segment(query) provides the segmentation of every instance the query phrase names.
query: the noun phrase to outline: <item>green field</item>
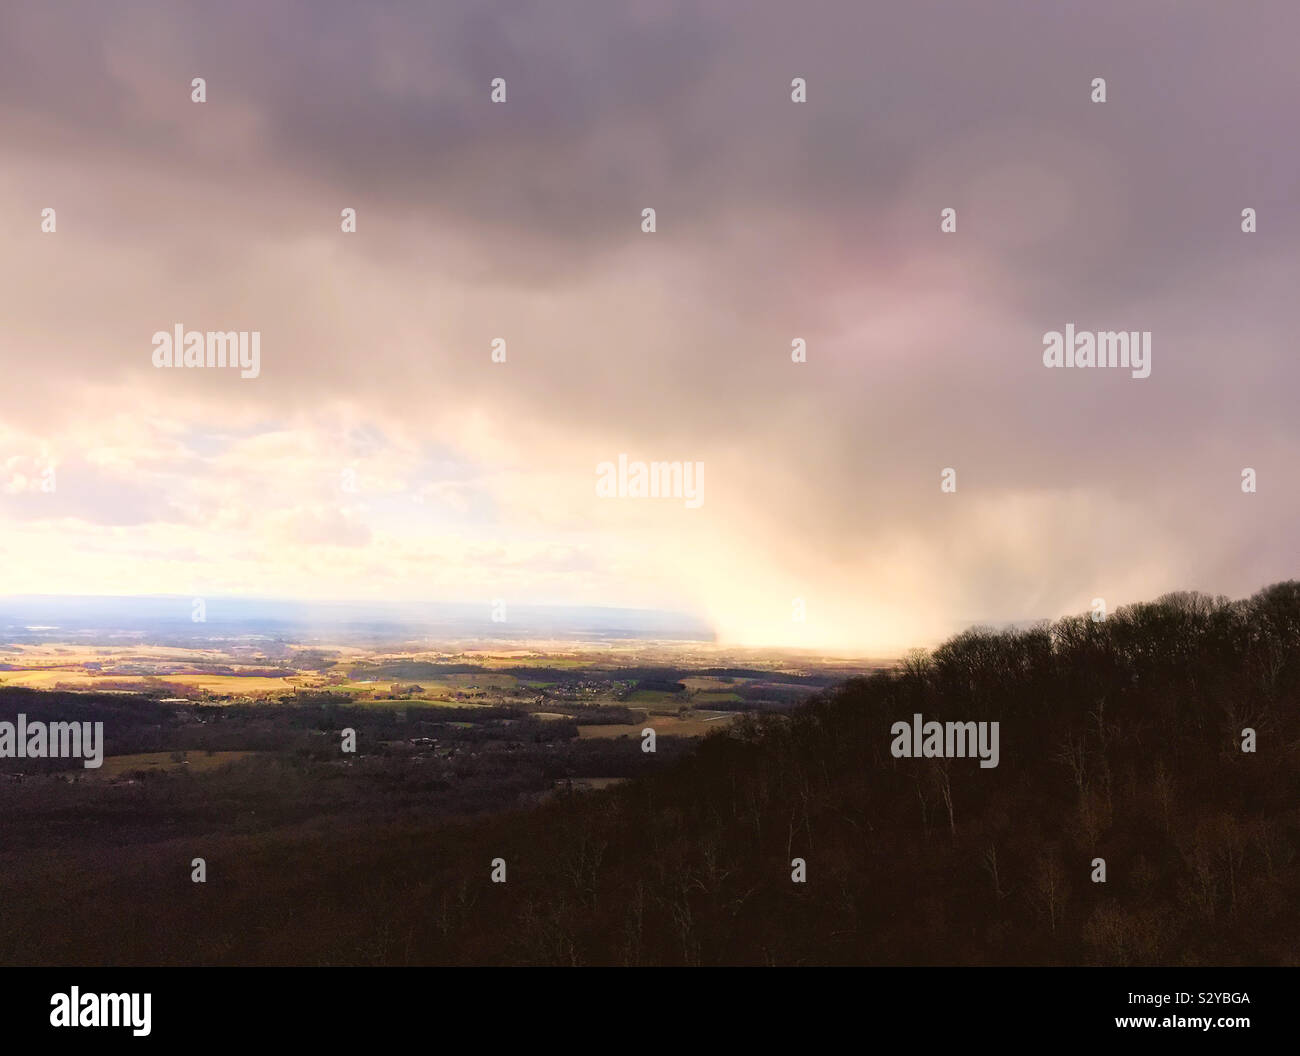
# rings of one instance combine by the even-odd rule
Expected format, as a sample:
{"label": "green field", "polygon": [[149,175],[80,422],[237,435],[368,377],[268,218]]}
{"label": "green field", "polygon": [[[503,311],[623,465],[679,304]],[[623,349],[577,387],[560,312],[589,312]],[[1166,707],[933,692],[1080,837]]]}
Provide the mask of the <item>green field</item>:
{"label": "green field", "polygon": [[634,690],[627,699],[628,704],[649,704],[682,703],[686,702],[686,694],[659,690]]}
{"label": "green field", "polygon": [[701,705],[740,702],[743,698],[735,692],[703,691],[694,694],[691,699],[692,705]]}

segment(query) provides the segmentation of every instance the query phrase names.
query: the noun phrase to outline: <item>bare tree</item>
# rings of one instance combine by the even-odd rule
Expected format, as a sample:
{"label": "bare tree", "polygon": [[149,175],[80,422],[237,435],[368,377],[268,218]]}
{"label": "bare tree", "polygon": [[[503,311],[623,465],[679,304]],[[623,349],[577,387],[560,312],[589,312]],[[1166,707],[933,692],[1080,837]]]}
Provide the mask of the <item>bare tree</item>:
{"label": "bare tree", "polygon": [[1078,793],[1082,796],[1087,786],[1087,749],[1084,737],[1071,734],[1066,739],[1059,747],[1056,758],[1065,764],[1070,771]]}
{"label": "bare tree", "polygon": [[1005,892],[1001,889],[996,848],[994,844],[989,843],[982,855],[981,861],[983,869],[990,875],[993,886],[995,897],[999,901],[1005,897]]}
{"label": "bare tree", "polygon": [[915,780],[915,788],[918,799],[920,803],[921,817],[925,839],[929,840],[928,801],[923,789],[922,783],[918,776]]}
{"label": "bare tree", "polygon": [[1165,831],[1169,832],[1172,822],[1172,814],[1176,798],[1174,781],[1163,760],[1159,760],[1156,765],[1152,786],[1154,798],[1160,811]]}
{"label": "bare tree", "polygon": [[951,787],[950,760],[946,758],[937,758],[931,760],[930,772],[931,778],[944,803],[947,810],[951,834],[955,839],[955,821]]}
{"label": "bare tree", "polygon": [[1051,931],[1055,933],[1059,922],[1063,919],[1065,904],[1069,897],[1068,877],[1056,852],[1045,853],[1040,860],[1039,867],[1032,890],[1032,897],[1047,915]]}

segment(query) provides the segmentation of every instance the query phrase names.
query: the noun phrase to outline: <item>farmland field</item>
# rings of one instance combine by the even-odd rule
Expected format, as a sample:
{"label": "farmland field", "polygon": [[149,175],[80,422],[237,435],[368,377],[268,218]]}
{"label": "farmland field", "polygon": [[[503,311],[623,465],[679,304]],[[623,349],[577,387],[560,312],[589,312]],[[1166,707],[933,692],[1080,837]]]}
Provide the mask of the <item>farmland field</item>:
{"label": "farmland field", "polygon": [[92,690],[105,683],[122,683],[145,688],[153,681],[198,689],[216,695],[242,695],[292,691],[301,683],[300,676],[271,677],[194,673],[169,673],[157,675],[123,674],[92,672],[76,667],[42,668],[17,671],[0,671],[0,685],[6,685],[49,690],[59,684]]}
{"label": "farmland field", "polygon": [[645,721],[629,724],[589,725],[579,725],[579,737],[586,739],[601,739],[627,736],[640,737],[645,728],[655,729],[656,735],[693,737],[702,736],[714,729],[727,726],[737,713],[705,712],[688,719],[665,715],[649,715]]}
{"label": "farmland field", "polygon": [[[156,752],[104,757],[102,767],[84,772],[88,775],[103,779],[110,779],[138,771],[187,771],[193,773],[209,772],[257,753],[250,751],[189,751],[185,752]],[[174,759],[173,755],[180,755],[182,759]]]}
{"label": "farmland field", "polygon": [[661,704],[682,702],[686,700],[686,694],[659,690],[637,690],[629,695],[628,702],[632,704]]}

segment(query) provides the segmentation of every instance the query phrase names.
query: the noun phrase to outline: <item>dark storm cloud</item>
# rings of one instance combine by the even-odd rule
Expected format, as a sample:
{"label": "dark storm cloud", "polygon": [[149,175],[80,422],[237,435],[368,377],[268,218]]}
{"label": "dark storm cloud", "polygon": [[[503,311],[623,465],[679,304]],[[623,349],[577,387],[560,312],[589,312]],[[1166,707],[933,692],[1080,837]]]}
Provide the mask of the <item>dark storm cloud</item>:
{"label": "dark storm cloud", "polygon": [[[1299,8],[1291,3],[916,3],[178,4],[9,5],[0,16],[0,121],[24,210],[55,194],[102,257],[68,257],[24,233],[3,308],[8,347],[76,341],[54,368],[16,357],[8,365],[30,396],[10,414],[75,413],[77,384],[114,381],[209,401],[213,414],[309,407],[344,393],[378,420],[417,429],[447,408],[480,408],[541,472],[637,447],[719,460],[709,486],[773,557],[831,581],[888,538],[911,537],[941,562],[959,528],[937,494],[939,468],[958,467],[963,501],[1003,503],[1006,552],[975,542],[948,574],[947,602],[1019,615],[1035,604],[1046,614],[1096,581],[1248,591],[1294,565],[1296,424],[1293,293],[1300,241],[1297,129]],[[269,348],[263,379],[253,388],[140,372],[140,335],[183,318],[226,326],[262,319]],[[1042,333],[1064,327],[1153,331],[1152,377],[1045,370]],[[512,340],[508,383],[481,368],[486,339],[503,332]],[[1241,466],[1257,466],[1270,486],[1247,516],[1234,489]],[[340,206],[358,207],[360,234],[344,250],[334,249]],[[638,229],[642,207],[658,209],[659,233],[647,240]],[[939,235],[939,209],[958,209],[958,234]],[[792,337],[808,338],[809,364],[788,363]],[[188,102],[191,77],[208,79],[204,110]],[[809,103],[789,102],[793,76],[808,78]],[[509,82],[507,106],[487,101],[495,76]],[[1259,234],[1240,233],[1243,207],[1259,210]],[[1089,101],[1091,78],[1107,78],[1108,102]]]}

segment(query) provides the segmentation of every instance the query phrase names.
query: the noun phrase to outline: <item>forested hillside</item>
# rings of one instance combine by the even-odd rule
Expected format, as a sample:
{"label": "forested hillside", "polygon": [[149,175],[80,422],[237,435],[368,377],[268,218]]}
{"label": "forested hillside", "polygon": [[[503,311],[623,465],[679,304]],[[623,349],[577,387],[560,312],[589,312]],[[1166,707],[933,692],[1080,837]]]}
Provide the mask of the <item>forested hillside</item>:
{"label": "forested hillside", "polygon": [[[1030,630],[965,632],[928,655],[915,653],[899,671],[853,680],[785,715],[747,716],[665,769],[616,788],[460,822],[319,823],[241,835],[236,824],[207,836],[24,856],[9,847],[0,892],[0,957],[9,962],[213,963],[906,964],[937,963],[1296,964],[1300,957],[1300,583],[1288,581],[1239,603],[1186,593],[1122,609],[1100,622],[1080,616]],[[1000,765],[982,769],[976,759],[894,758],[890,725],[918,713],[931,720],[1000,722]],[[190,883],[189,858],[202,854],[209,864],[207,884]],[[491,882],[493,859],[505,859],[506,883]],[[806,883],[791,882],[795,858],[806,862]],[[1105,859],[1106,881],[1094,883],[1095,859]]]}

